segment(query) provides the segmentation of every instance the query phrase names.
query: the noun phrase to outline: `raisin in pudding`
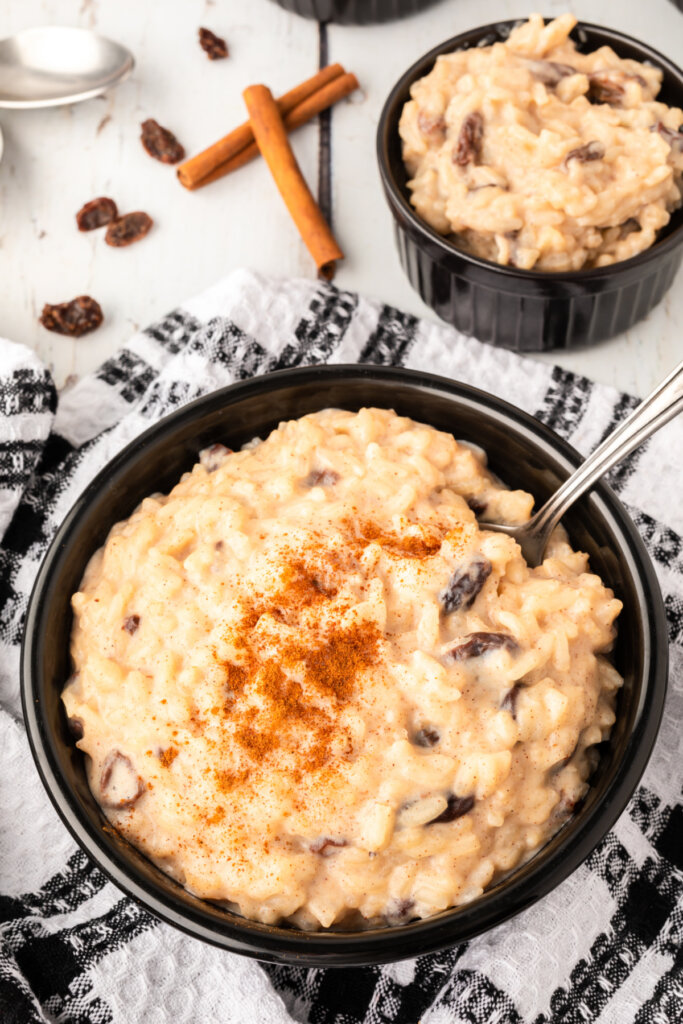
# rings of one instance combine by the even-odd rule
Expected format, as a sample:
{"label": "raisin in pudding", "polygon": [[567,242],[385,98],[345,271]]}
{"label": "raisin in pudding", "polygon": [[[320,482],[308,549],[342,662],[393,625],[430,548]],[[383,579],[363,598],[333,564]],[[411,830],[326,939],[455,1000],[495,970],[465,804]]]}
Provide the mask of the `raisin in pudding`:
{"label": "raisin in pudding", "polygon": [[74,602],[73,674],[62,694],[77,745],[87,756],[89,785],[111,823],[148,857],[194,893],[258,921],[315,929],[396,925],[474,899],[492,882],[528,858],[563,824],[587,789],[597,744],[609,734],[620,677],[608,659],[620,604],[557,529],[541,567],[528,568],[514,539],[479,528],[477,515],[514,524],[528,519],[534,499],[524,492],[507,490],[486,470],[484,454],[444,433],[381,408],[351,412],[330,409],[281,424],[267,439],[234,453],[217,443],[167,495],[149,496],[92,557]]}
{"label": "raisin in pudding", "polygon": [[536,14],[512,31],[507,41],[439,56],[432,71],[413,85],[399,125],[412,205],[429,225],[467,252],[503,265],[545,271],[570,271],[609,265],[633,256],[650,247],[681,202],[683,170],[683,111],[657,101],[663,73],[650,65],[620,57],[607,45],[589,53],[579,52],[569,35],[577,19],[567,13],[545,25],[542,17]]}

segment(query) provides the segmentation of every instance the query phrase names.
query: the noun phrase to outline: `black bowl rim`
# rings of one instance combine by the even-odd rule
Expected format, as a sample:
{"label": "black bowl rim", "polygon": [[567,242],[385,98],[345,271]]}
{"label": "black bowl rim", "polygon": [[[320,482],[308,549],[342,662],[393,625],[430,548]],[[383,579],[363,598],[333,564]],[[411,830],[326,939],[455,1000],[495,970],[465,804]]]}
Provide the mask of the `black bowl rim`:
{"label": "black bowl rim", "polygon": [[[461,44],[471,38],[498,31],[503,27],[512,28],[524,22],[524,18],[501,20],[469,29],[437,45],[414,62],[394,84],[383,106],[378,123],[376,142],[376,151],[381,179],[390,202],[409,223],[414,232],[440,250],[444,256],[461,259],[465,263],[508,279],[511,288],[523,281],[542,283],[582,284],[614,278],[616,272],[627,273],[631,268],[636,269],[664,256],[683,242],[683,222],[661,240],[635,256],[608,266],[567,272],[528,270],[502,265],[471,254],[459,248],[437,232],[419,216],[397,184],[389,155],[389,145],[392,134],[398,131],[399,109],[391,116],[400,95],[416,81],[428,73],[437,57],[461,49],[473,48]],[[683,70],[653,47],[610,27],[579,20],[572,31],[596,32],[609,35],[616,44],[625,43],[641,51],[644,60],[665,69],[677,79],[683,92]]]}
{"label": "black bowl rim", "polygon": [[[320,932],[309,933],[263,925],[230,914],[220,931],[201,909],[179,908],[172,895],[151,889],[102,830],[94,828],[79,811],[76,799],[52,760],[40,704],[37,668],[46,590],[54,566],[67,556],[67,546],[90,502],[104,485],[126,475],[127,463],[147,446],[213,406],[227,407],[246,397],[312,381],[365,379],[407,385],[419,392],[435,394],[506,420],[509,426],[560,463],[568,473],[583,460],[579,453],[541,422],[499,398],[462,383],[431,374],[390,366],[341,364],[331,366],[317,365],[273,372],[212,391],[159,420],[122,449],[88,484],[58,529],[44,556],[29,600],[21,654],[21,699],[30,747],[38,772],[56,811],[78,844],[112,882],[156,917],[191,936],[228,950],[270,962],[316,966],[353,966],[389,962],[447,948],[485,932],[527,908],[556,887],[586,859],[611,828],[633,794],[650,757],[658,731],[667,690],[668,648],[666,615],[654,569],[636,527],[608,485],[599,482],[590,494],[598,512],[623,539],[622,555],[630,558],[639,590],[639,602],[646,631],[645,662],[649,669],[627,753],[615,770],[601,801],[583,818],[575,817],[545,845],[543,863],[531,870],[535,856],[473,902],[404,926],[350,933]],[[502,887],[504,899],[496,901]]]}

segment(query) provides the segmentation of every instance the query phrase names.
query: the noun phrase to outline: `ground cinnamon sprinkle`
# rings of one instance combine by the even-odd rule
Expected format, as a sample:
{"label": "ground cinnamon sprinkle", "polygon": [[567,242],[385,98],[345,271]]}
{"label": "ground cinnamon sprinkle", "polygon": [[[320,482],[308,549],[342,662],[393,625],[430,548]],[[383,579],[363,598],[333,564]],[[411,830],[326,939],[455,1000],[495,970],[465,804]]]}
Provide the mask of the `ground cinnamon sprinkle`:
{"label": "ground cinnamon sprinkle", "polygon": [[178,754],[178,748],[172,746],[160,753],[159,760],[164,767],[169,768]]}

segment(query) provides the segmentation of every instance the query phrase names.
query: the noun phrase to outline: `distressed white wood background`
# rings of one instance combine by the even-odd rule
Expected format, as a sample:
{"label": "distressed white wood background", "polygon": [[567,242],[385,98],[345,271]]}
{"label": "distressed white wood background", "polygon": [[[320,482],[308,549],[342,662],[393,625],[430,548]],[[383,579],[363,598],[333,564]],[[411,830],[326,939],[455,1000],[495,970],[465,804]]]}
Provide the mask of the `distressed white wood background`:
{"label": "distressed white wood background", "polygon": [[[173,130],[192,155],[245,118],[241,92],[246,85],[262,80],[278,95],[318,69],[318,25],[285,12],[267,0],[1,0],[0,37],[38,23],[92,27],[128,45],[138,61],[134,76],[106,97],[70,107],[39,111],[0,111],[5,147],[0,169],[0,334],[33,347],[51,368],[60,387],[70,374],[81,375],[102,362],[136,330],[239,265],[274,274],[313,276],[313,266],[260,160],[197,193],[188,193],[177,182],[174,170],[148,158],[139,142],[139,121],[152,116]],[[683,17],[669,0],[544,0],[442,0],[419,15],[383,27],[328,27],[329,58],[356,72],[364,90],[335,108],[332,117],[333,212],[335,230],[347,255],[335,282],[434,319],[405,279],[394,248],[391,219],[382,194],[374,154],[376,125],[383,102],[394,81],[416,58],[443,39],[480,23],[526,15],[537,5],[549,16],[568,8],[587,21],[612,25],[657,47],[678,63],[683,63]],[[592,349],[541,357],[637,394],[645,394],[683,355],[683,279],[680,275],[660,307],[627,334]],[[143,242],[119,251],[105,245],[102,232],[78,234],[73,215],[85,201],[102,194],[113,196],[122,211],[145,209],[155,220],[155,228]],[[63,301],[86,292],[101,302],[107,321],[96,333],[74,341],[49,333],[37,323],[43,303]],[[315,122],[296,132],[294,146],[304,172],[314,189],[317,181],[318,127]],[[230,59],[210,63],[195,40],[201,24],[227,37]]]}

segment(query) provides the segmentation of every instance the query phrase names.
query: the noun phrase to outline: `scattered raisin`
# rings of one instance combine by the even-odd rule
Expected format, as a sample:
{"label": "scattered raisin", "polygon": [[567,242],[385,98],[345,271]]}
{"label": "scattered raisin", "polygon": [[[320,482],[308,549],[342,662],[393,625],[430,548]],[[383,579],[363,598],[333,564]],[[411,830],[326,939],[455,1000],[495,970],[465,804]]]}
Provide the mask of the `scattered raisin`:
{"label": "scattered raisin", "polygon": [[126,617],[121,628],[131,635],[137,631],[140,623],[140,616],[136,614]]}
{"label": "scattered raisin", "polygon": [[304,485],[308,487],[323,486],[323,487],[335,485],[340,479],[339,474],[332,470],[325,469],[323,470],[312,470],[304,480]]}
{"label": "scattered raisin", "polygon": [[538,80],[548,86],[555,87],[564,78],[578,73],[573,66],[557,62],[530,59],[525,62],[531,73]]}
{"label": "scattered raisin", "polygon": [[565,168],[568,165],[569,161],[575,159],[581,163],[593,161],[602,159],[605,154],[604,146],[598,140],[593,140],[580,147],[571,150],[564,159]]}
{"label": "scattered raisin", "polygon": [[517,701],[519,693],[522,688],[521,684],[516,683],[506,694],[500,705],[501,710],[508,711],[516,721],[516,715]]}
{"label": "scattered raisin", "polygon": [[199,41],[200,45],[207,55],[210,60],[217,60],[226,58],[228,55],[228,48],[225,40],[206,28],[200,27],[198,31]]}
{"label": "scattered raisin", "polygon": [[413,743],[421,747],[431,747],[437,744],[440,739],[440,734],[436,729],[429,727],[424,727],[417,732],[413,738]]}
{"label": "scattered raisin", "polygon": [[233,453],[233,450],[220,443],[215,443],[200,453],[200,464],[210,473],[216,471],[223,463],[226,456]]}
{"label": "scattered raisin", "polygon": [[476,632],[469,635],[464,642],[455,646],[449,653],[450,658],[456,661],[466,660],[478,657],[491,650],[503,648],[509,651],[517,650],[517,643],[510,635],[492,632]]}
{"label": "scattered raisin", "polygon": [[40,323],[47,329],[54,332],[75,337],[79,337],[98,328],[103,321],[103,314],[99,303],[88,295],[82,295],[66,303],[56,304],[45,304],[40,317]]}
{"label": "scattered raisin", "polygon": [[683,130],[681,127],[676,131],[668,128],[661,121],[650,127],[650,131],[657,131],[669,144],[673,151],[683,152]]}
{"label": "scattered raisin", "polygon": [[438,823],[450,822],[468,813],[474,805],[474,798],[472,795],[465,797],[459,797],[452,793],[448,798],[447,806],[441,814],[428,823],[430,825]]}
{"label": "scattered raisin", "polygon": [[78,741],[83,738],[84,732],[84,724],[82,718],[75,716],[68,717],[67,723],[70,734],[74,740]]}
{"label": "scattered raisin", "polygon": [[[104,763],[100,779],[101,801],[106,806],[119,809],[130,807],[145,793],[145,784],[141,778],[136,772],[129,758],[118,750],[114,750],[107,757]],[[128,794],[116,799],[116,795],[108,795],[107,790],[111,787],[114,771],[122,769],[128,773]]]}
{"label": "scattered raisin", "polygon": [[124,215],[109,225],[105,237],[105,242],[112,247],[121,247],[129,245],[144,237],[152,227],[153,221],[150,216],[140,210]]}
{"label": "scattered raisin", "polygon": [[99,197],[85,204],[76,214],[78,230],[84,232],[100,228],[117,219],[118,213],[116,204],[112,199],[105,197]]}
{"label": "scattered raisin", "polygon": [[390,925],[396,925],[406,923],[410,918],[416,916],[411,913],[415,905],[413,899],[401,899],[395,898],[390,901],[385,916],[386,923]]}
{"label": "scattered raisin", "polygon": [[342,839],[336,839],[329,837],[323,837],[313,842],[310,846],[310,851],[326,857],[333,853],[335,848],[341,848],[347,845],[346,840]]}
{"label": "scattered raisin", "polygon": [[439,598],[444,614],[448,614],[462,607],[469,608],[473,603],[492,571],[491,563],[483,557],[475,557],[466,568],[456,571],[450,580],[446,588],[440,593]]}
{"label": "scattered raisin", "polygon": [[484,126],[482,115],[477,112],[473,112],[464,119],[453,154],[453,162],[459,166],[465,166],[470,163],[477,165],[480,161],[483,138]]}
{"label": "scattered raisin", "polygon": [[148,119],[141,123],[142,130],[141,137],[142,144],[149,155],[163,163],[174,164],[183,159],[185,155],[185,150],[171,131],[161,126],[153,119]]}
{"label": "scattered raisin", "polygon": [[589,84],[587,98],[592,103],[620,106],[625,94],[626,84],[630,81],[637,81],[642,87],[646,87],[647,83],[641,76],[624,72],[616,69],[595,72],[588,74]]}
{"label": "scattered raisin", "polygon": [[422,135],[430,137],[435,141],[442,142],[446,131],[446,123],[443,116],[432,117],[421,110],[418,114],[417,122],[418,128]]}
{"label": "scattered raisin", "polygon": [[[486,510],[488,503],[482,499],[477,497],[468,497],[466,500],[468,506],[473,513],[477,516],[483,514]],[[488,187],[487,185],[482,187]]]}

